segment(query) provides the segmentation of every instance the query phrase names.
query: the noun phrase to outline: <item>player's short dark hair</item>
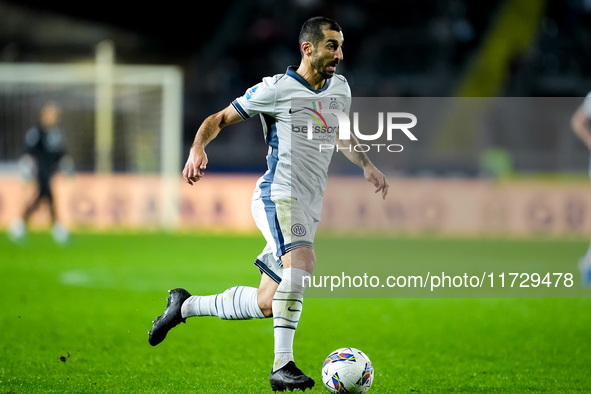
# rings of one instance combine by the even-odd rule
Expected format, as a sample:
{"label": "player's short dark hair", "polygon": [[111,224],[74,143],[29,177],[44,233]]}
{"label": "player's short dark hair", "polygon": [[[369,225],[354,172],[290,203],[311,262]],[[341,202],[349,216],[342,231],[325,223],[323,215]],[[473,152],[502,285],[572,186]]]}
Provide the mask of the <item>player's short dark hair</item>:
{"label": "player's short dark hair", "polygon": [[308,19],[303,25],[301,29],[299,37],[299,41],[300,47],[303,42],[310,42],[316,47],[320,41],[324,38],[323,30],[326,29],[335,31],[342,32],[342,30],[338,23],[326,17],[319,16]]}

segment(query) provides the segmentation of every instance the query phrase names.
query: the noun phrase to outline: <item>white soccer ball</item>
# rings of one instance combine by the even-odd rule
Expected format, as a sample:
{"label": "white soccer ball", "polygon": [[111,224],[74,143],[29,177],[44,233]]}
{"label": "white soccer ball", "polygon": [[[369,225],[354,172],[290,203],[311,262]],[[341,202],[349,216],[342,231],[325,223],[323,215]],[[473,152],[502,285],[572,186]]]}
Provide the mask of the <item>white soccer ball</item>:
{"label": "white soccer ball", "polygon": [[324,363],[322,370],[322,379],[325,386],[331,394],[362,394],[368,391],[372,384],[374,376],[374,371],[373,366],[369,358],[360,350],[353,348],[340,348],[329,354]]}

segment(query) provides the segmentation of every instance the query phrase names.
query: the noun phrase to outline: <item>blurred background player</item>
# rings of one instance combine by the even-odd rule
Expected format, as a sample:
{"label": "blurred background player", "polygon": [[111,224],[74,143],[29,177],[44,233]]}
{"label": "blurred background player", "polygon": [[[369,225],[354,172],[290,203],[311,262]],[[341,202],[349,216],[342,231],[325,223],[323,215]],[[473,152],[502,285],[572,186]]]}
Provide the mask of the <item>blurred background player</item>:
{"label": "blurred background player", "polygon": [[25,135],[26,154],[21,158],[19,165],[25,178],[31,178],[35,176],[38,189],[37,196],[25,210],[22,217],[14,220],[11,224],[8,235],[14,240],[22,239],[26,234],[26,227],[30,217],[43,201],[47,203],[50,214],[52,226],[52,234],[55,240],[60,243],[66,242],[69,236],[69,232],[57,219],[53,195],[51,187],[51,181],[59,167],[71,171],[72,165],[71,159],[65,155],[64,138],[58,126],[61,115],[61,108],[55,102],[49,102],[42,107],[38,125],[29,129]]}
{"label": "blurred background player", "polygon": [[[584,144],[589,150],[591,153],[591,129],[589,123],[589,119],[591,119],[591,91],[587,96],[582,104],[577,109],[574,113],[571,119],[571,125],[575,134]],[[591,286],[591,244],[590,244],[586,254],[579,260],[579,268],[581,273],[582,283],[585,286]],[[591,162],[590,160],[589,176],[591,177]]]}

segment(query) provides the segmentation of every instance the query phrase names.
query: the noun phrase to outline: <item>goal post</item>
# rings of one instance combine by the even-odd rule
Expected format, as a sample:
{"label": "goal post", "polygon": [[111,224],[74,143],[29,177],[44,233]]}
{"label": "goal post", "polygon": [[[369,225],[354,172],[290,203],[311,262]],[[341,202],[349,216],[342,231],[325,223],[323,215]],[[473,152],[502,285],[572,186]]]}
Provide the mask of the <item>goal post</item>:
{"label": "goal post", "polygon": [[[0,145],[0,164],[6,167],[16,162],[23,149],[24,134],[38,118],[38,111],[42,100],[50,100],[67,101],[65,111],[71,106],[73,115],[70,119],[64,119],[74,130],[65,130],[79,156],[78,162],[82,162],[82,171],[95,171],[110,172],[112,168],[119,172],[138,173],[158,173],[160,177],[161,196],[160,223],[162,227],[172,229],[179,225],[179,185],[182,143],[182,89],[183,77],[180,68],[175,66],[129,65],[113,64],[107,83],[111,83],[112,104],[110,108],[111,124],[115,123],[113,137],[105,139],[99,144],[96,140],[101,138],[97,129],[98,119],[99,84],[105,84],[105,78],[101,79],[100,66],[94,63],[64,64],[20,63],[0,63],[0,111],[3,115],[0,119],[0,131],[3,135],[3,146]],[[98,166],[99,157],[105,157],[105,151],[109,161],[107,165]],[[115,161],[123,163],[118,170],[114,165]]]}

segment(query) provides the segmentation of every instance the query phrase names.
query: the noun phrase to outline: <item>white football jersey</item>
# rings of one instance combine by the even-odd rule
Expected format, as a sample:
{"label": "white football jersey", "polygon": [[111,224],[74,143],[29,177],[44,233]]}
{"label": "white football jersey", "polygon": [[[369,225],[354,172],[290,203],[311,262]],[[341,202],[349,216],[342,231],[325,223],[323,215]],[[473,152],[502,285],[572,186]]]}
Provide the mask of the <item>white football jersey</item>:
{"label": "white football jersey", "polygon": [[[262,82],[252,87],[242,96],[233,101],[232,105],[245,121],[258,113],[261,117],[265,141],[270,146],[267,157],[268,171],[258,180],[253,198],[297,197],[316,220],[320,220],[322,197],[326,188],[328,169],[334,149],[328,149],[330,145],[336,145],[335,140],[338,129],[338,122],[335,115],[322,113],[323,109],[337,109],[349,115],[351,91],[345,77],[335,74],[332,79],[327,79],[322,89],[314,89],[303,77],[296,73],[296,67],[289,66],[286,73],[264,78]],[[311,120],[313,130],[312,139],[308,139],[307,127]]]}

